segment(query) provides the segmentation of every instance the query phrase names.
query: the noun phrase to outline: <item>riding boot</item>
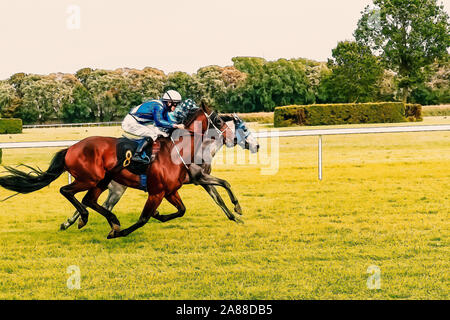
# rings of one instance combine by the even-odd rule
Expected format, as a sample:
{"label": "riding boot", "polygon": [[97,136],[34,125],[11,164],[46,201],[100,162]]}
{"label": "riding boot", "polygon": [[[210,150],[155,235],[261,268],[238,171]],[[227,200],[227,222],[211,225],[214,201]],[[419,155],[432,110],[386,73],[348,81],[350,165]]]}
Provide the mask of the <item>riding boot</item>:
{"label": "riding boot", "polygon": [[[139,146],[134,155],[132,158],[132,162],[133,161],[144,164],[149,164],[150,162],[150,158],[152,154],[153,139],[151,137],[147,137],[143,143]],[[149,155],[145,155],[145,149],[148,145],[149,147]]]}

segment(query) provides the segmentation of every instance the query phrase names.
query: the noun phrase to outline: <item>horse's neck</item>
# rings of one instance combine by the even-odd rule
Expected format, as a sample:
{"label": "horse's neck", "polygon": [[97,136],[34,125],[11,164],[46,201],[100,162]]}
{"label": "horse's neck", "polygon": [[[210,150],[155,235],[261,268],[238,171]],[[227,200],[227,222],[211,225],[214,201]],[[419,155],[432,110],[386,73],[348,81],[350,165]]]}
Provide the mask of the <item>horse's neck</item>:
{"label": "horse's neck", "polygon": [[[199,151],[202,155],[203,150],[208,150],[210,154],[212,159],[222,147],[223,144],[218,142],[217,140],[212,139],[208,139],[203,141],[200,148],[196,147],[194,147],[194,152],[190,152],[193,160],[196,156]],[[176,145],[178,149],[179,147],[180,149],[179,143],[182,143],[182,140],[174,141],[174,143],[172,143],[171,139],[159,139],[159,140],[161,144],[161,151],[163,148],[163,144],[167,146],[169,152],[169,154]]]}
{"label": "horse's neck", "polygon": [[[178,155],[180,156],[180,152],[184,153],[183,149],[187,147],[186,145],[183,145],[185,136],[182,136],[175,140],[172,138],[160,138],[159,140],[161,144],[161,146],[160,150],[162,151],[163,149],[167,150],[168,154],[170,155],[174,149],[176,150]],[[196,140],[193,136],[186,136],[190,138],[191,144],[189,147],[191,156],[191,161],[195,161],[194,160],[198,152],[201,152],[202,148],[201,149],[202,144],[196,143],[199,145],[195,146]]]}

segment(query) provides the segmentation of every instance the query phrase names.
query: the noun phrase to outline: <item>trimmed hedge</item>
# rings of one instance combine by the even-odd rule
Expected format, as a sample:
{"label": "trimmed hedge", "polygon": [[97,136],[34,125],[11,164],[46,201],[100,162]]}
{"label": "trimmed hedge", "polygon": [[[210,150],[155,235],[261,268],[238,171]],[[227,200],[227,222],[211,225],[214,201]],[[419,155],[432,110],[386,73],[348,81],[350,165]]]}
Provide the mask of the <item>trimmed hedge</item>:
{"label": "trimmed hedge", "polygon": [[22,121],[21,119],[13,118],[0,118],[0,134],[8,134],[21,133],[22,131]]}
{"label": "trimmed hedge", "polygon": [[405,107],[401,102],[380,102],[382,103],[340,104],[320,104],[303,106],[299,105],[286,106],[275,108],[274,117],[274,127],[281,127],[299,125],[331,125],[348,124],[371,123],[390,123],[410,121],[422,121],[421,110],[421,105],[411,105],[409,104]]}
{"label": "trimmed hedge", "polygon": [[406,107],[405,112],[405,116],[408,122],[409,121],[413,122],[417,121],[421,121],[423,120],[422,115],[422,106],[419,104],[407,104]]}

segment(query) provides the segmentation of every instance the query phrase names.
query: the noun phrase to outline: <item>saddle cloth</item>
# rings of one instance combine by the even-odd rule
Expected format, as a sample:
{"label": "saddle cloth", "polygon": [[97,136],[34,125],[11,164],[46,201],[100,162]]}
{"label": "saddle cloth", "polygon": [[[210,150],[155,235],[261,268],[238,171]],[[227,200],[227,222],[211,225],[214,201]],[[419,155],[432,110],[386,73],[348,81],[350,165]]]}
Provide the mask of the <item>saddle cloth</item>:
{"label": "saddle cloth", "polygon": [[[116,147],[117,161],[119,169],[125,169],[137,175],[141,175],[141,189],[146,190],[146,173],[148,166],[144,164],[135,162],[131,160],[138,146],[138,143],[136,139],[130,139],[126,137],[122,137],[124,138],[119,138]],[[161,146],[160,141],[156,140],[153,144],[151,159],[150,165],[156,156],[159,151]],[[149,149],[149,145],[145,150],[148,156]]]}

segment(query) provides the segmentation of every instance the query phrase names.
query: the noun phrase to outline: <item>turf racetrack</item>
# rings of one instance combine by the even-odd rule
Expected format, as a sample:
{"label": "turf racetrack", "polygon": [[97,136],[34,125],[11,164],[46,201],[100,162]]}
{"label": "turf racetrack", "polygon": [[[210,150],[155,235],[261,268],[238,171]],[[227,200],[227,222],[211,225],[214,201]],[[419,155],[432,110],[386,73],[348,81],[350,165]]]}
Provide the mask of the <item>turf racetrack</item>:
{"label": "turf racetrack", "polygon": [[[185,186],[179,191],[187,209],[185,217],[164,224],[152,219],[147,225],[125,238],[106,240],[110,227],[103,216],[91,211],[88,225],[80,231],[74,226],[66,231],[58,231],[59,225],[73,213],[73,207],[59,193],[59,188],[68,182],[66,173],[48,187],[29,195],[20,195],[0,203],[0,299],[293,299],[448,299],[450,183],[450,132],[324,136],[324,181],[317,180],[317,137],[280,138],[279,170],[276,175],[261,175],[257,165],[216,165],[212,174],[229,180],[243,208],[245,225],[238,225],[229,221],[202,188],[194,186]],[[1,142],[80,139],[92,135],[120,135],[120,128],[98,128],[28,129],[22,135],[0,136]],[[46,169],[56,148],[3,150],[3,165],[15,165],[21,162]],[[146,199],[145,192],[129,189],[114,211],[125,228],[137,220]],[[369,290],[367,286],[367,269],[372,264],[381,269],[381,290]],[[66,269],[72,265],[79,266],[81,273],[81,290],[69,290],[66,284],[69,276]],[[159,210],[162,214],[176,211],[165,200]],[[13,193],[0,188],[0,199]],[[438,123],[450,123],[445,118]]]}

